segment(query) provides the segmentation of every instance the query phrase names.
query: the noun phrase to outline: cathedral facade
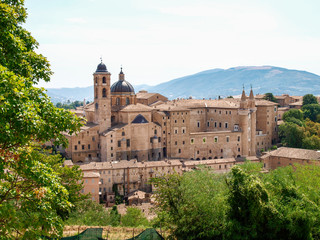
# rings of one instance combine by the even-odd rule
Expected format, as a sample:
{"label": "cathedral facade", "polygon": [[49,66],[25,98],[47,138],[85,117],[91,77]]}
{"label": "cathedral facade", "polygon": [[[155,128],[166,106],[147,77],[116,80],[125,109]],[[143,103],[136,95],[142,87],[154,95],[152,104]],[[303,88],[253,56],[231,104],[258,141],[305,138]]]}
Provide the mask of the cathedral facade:
{"label": "cathedral facade", "polygon": [[252,89],[248,98],[243,90],[241,99],[229,98],[216,100],[178,99],[170,101],[159,93],[149,93],[145,91],[135,92],[131,84],[125,80],[125,75],[121,69],[118,80],[111,85],[111,74],[107,71],[107,67],[101,61],[93,75],[94,93],[94,101],[74,111],[76,115],[84,117],[87,121],[78,134],[66,135],[69,140],[69,146],[65,151],[66,156],[76,163],[101,162],[112,162],[123,160],[135,159],[139,162],[156,161],[163,159],[201,160],[255,156],[263,149],[270,148],[277,139],[277,104],[264,100],[255,100]]}

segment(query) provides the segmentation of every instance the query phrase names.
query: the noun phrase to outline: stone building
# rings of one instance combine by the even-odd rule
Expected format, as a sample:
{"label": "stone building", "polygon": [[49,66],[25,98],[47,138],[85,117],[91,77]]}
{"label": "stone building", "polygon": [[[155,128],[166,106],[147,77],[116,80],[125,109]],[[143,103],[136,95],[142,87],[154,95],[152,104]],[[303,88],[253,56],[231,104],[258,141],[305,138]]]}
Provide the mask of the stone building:
{"label": "stone building", "polygon": [[282,147],[278,149],[268,153],[260,158],[261,161],[266,169],[275,169],[279,167],[283,167],[296,164],[311,164],[320,165],[320,152],[316,150],[311,150],[295,148]]}
{"label": "stone building", "polygon": [[66,135],[69,140],[69,146],[65,151],[66,156],[76,163],[103,162],[109,162],[134,159],[138,162],[157,161],[164,159],[203,160],[254,156],[262,149],[270,148],[277,140],[277,104],[269,101],[255,99],[251,90],[248,98],[243,90],[241,99],[234,99],[230,98],[215,100],[180,99],[169,101],[161,94],[142,91],[136,94],[133,87],[126,79],[122,69],[119,74],[119,79],[111,85],[111,74],[107,71],[107,67],[101,62],[93,74],[94,94],[94,102],[78,108],[74,112],[79,116],[83,117],[88,121],[78,134]]}

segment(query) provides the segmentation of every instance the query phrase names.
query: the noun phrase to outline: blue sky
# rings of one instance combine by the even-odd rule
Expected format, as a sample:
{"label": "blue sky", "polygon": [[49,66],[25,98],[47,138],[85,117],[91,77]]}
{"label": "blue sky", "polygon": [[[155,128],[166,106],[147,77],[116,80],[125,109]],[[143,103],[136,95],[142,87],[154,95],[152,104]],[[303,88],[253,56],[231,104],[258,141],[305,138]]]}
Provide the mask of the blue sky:
{"label": "blue sky", "polygon": [[92,85],[92,74],[95,70],[101,56],[111,74],[112,82],[117,80],[121,64],[127,80],[134,84],[144,84],[153,85],[197,72],[215,68],[225,68],[254,65],[270,65],[313,72],[320,75],[320,0],[223,0],[82,0],[25,0],[28,16],[26,27],[40,44],[38,51],[47,57],[54,72],[50,83],[41,83],[45,87],[83,87]]}

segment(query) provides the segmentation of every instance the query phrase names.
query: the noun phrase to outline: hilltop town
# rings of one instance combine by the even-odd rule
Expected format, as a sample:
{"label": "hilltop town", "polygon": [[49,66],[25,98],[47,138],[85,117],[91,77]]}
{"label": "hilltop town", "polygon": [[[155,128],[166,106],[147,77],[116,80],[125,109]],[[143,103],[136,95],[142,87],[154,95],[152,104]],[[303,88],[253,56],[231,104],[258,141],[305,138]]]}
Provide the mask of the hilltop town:
{"label": "hilltop town", "polygon": [[283,113],[291,109],[299,109],[302,105],[302,97],[285,95],[276,96],[277,102],[267,101],[264,95],[254,95],[253,90],[249,90],[248,96],[243,88],[241,98],[209,99],[177,99],[169,101],[168,98],[158,93],[150,93],[146,91],[135,92],[130,82],[125,79],[125,75],[121,67],[118,79],[111,86],[111,75],[106,66],[101,60],[93,74],[94,96],[94,101],[71,111],[78,116],[85,118],[86,122],[79,132],[71,135],[65,134],[69,142],[68,148],[56,147],[68,160],[64,164],[70,166],[78,164],[84,173],[84,186],[83,193],[90,193],[93,200],[97,202],[105,202],[108,207],[114,205],[116,191],[126,198],[138,191],[152,192],[152,186],[149,182],[154,177],[161,176],[175,172],[179,174],[196,168],[200,165],[204,165],[218,172],[227,172],[236,164],[242,164],[246,159],[255,162],[262,162],[266,170],[320,158],[320,153],[310,150],[282,148],[273,152],[261,154],[266,150],[275,148],[279,142],[278,133],[278,127],[282,122]]}

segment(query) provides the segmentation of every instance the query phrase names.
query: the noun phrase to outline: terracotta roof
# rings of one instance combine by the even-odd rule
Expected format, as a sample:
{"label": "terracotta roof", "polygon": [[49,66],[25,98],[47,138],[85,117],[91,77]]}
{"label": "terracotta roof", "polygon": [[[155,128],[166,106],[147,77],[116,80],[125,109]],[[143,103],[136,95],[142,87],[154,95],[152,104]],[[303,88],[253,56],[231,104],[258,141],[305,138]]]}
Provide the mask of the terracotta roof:
{"label": "terracotta roof", "polygon": [[96,172],[86,171],[84,171],[83,174],[83,178],[99,178],[100,176],[100,174]]}
{"label": "terracotta roof", "polygon": [[136,94],[136,98],[143,99],[147,99],[159,93],[155,93],[143,92],[139,92]]}
{"label": "terracotta roof", "polygon": [[72,161],[73,160],[65,160],[63,164],[65,166],[73,166],[74,165]]}
{"label": "terracotta roof", "polygon": [[143,104],[138,103],[136,104],[131,104],[127,106],[120,111],[125,112],[134,112],[139,111],[137,112],[144,111],[151,111],[152,109],[152,108]]}
{"label": "terracotta roof", "polygon": [[135,191],[128,194],[128,200],[136,199],[136,198],[140,199],[144,199],[146,194],[146,192],[138,190]]}
{"label": "terracotta roof", "polygon": [[303,102],[302,101],[298,101],[298,102],[291,103],[288,105],[293,106],[302,106]]}
{"label": "terracotta roof", "polygon": [[309,160],[320,160],[320,152],[313,150],[302,149],[294,148],[282,147],[274,151],[270,152],[270,156],[281,157],[291,158]]}
{"label": "terracotta roof", "polygon": [[277,103],[266,100],[256,100],[255,103],[256,106],[276,106],[279,104]]}
{"label": "terracotta roof", "polygon": [[190,166],[207,165],[219,164],[226,163],[234,163],[236,162],[234,158],[223,158],[225,159],[220,159],[204,160],[195,160],[197,161],[192,160],[188,161],[184,161],[184,165],[186,166]]}

